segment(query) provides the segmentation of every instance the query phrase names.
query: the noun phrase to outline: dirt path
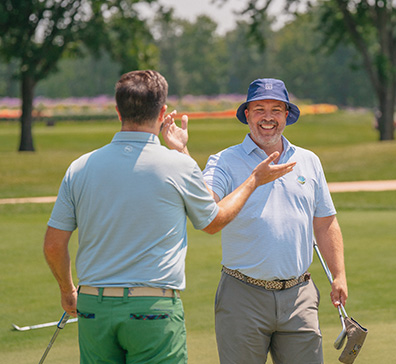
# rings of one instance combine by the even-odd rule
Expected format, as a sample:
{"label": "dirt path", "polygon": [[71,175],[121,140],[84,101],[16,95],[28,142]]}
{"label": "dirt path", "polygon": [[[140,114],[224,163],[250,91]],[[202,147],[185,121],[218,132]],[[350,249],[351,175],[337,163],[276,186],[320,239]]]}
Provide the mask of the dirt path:
{"label": "dirt path", "polygon": [[[396,180],[386,180],[382,181],[369,181],[347,182],[337,182],[329,183],[329,188],[331,193],[344,192],[371,191],[385,191],[396,190]],[[0,199],[0,205],[7,204],[13,204],[36,203],[54,203],[56,200],[56,196],[49,196],[45,197],[36,197],[18,198],[14,198]]]}
{"label": "dirt path", "polygon": [[369,191],[385,191],[396,190],[396,180],[384,180],[382,181],[368,181],[346,182],[338,182],[328,183],[330,192],[346,192]]}

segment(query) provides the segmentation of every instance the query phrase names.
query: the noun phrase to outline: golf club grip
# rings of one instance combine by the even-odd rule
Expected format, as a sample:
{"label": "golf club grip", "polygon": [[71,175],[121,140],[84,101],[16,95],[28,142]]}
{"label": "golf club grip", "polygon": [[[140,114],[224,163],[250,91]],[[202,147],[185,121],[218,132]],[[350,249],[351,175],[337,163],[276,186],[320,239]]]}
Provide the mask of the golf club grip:
{"label": "golf club grip", "polygon": [[57,326],[59,329],[63,329],[67,322],[70,316],[66,311],[65,311],[62,316]]}

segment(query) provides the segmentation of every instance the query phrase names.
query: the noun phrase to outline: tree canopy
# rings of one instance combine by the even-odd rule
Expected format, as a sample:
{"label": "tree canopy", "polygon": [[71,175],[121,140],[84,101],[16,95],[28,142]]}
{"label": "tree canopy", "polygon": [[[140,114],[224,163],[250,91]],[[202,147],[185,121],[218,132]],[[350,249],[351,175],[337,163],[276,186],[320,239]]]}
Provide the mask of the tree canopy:
{"label": "tree canopy", "polygon": [[141,66],[145,66],[153,60],[152,49],[147,43],[152,38],[144,20],[140,19],[138,11],[135,7],[138,2],[152,3],[157,0],[114,0],[110,1],[88,0],[3,0],[0,4],[0,56],[7,62],[15,62],[15,75],[21,82],[22,113],[21,120],[21,134],[20,151],[34,151],[32,132],[32,113],[34,90],[37,82],[45,78],[52,72],[56,71],[59,60],[66,54],[74,55],[79,54],[83,42],[90,51],[98,52],[102,47],[107,47],[108,52],[121,63],[122,68],[130,70]]}
{"label": "tree canopy", "polygon": [[[168,79],[170,95],[213,95],[221,93],[245,93],[250,82],[256,78],[273,77],[284,79],[290,92],[299,98],[317,102],[330,102],[342,106],[358,106],[373,107],[376,103],[381,111],[380,123],[381,139],[393,138],[393,134],[392,77],[394,59],[389,59],[379,53],[381,46],[377,41],[377,31],[373,23],[366,28],[368,14],[359,15],[362,25],[357,26],[362,34],[372,62],[365,62],[360,50],[354,43],[335,0],[310,2],[306,1],[287,0],[285,10],[294,15],[282,28],[274,30],[271,25],[272,20],[268,13],[269,0],[247,1],[246,17],[236,23],[235,28],[221,36],[216,31],[217,25],[209,16],[199,16],[193,21],[178,19],[171,10],[157,12],[156,18],[149,21],[141,20],[139,10],[134,5],[147,1],[114,1],[83,1],[93,7],[89,12],[84,8],[87,15],[84,24],[67,44],[46,75],[42,79],[33,72],[41,69],[33,64],[26,69],[22,67],[23,47],[15,47],[16,57],[12,54],[10,46],[19,41],[13,34],[19,34],[27,49],[34,46],[38,49],[30,59],[42,63],[49,62],[45,55],[52,52],[53,43],[42,49],[52,35],[43,38],[43,28],[35,27],[37,35],[24,40],[27,27],[19,33],[15,30],[0,36],[0,53],[7,62],[0,65],[0,95],[15,93],[15,87],[9,75],[13,73],[19,75],[21,82],[29,67],[32,71],[33,90],[38,82],[37,93],[51,97],[88,96],[113,93],[114,81],[119,74],[138,68],[155,67]],[[61,1],[31,1],[52,6]],[[0,25],[5,23],[4,12],[0,10]],[[370,64],[371,75],[367,70],[366,63]],[[373,80],[384,80],[374,86]],[[348,11],[358,12],[351,6]]]}
{"label": "tree canopy", "polygon": [[[368,75],[373,92],[376,96],[379,109],[379,115],[378,123],[380,135],[380,140],[387,140],[394,139],[394,116],[396,93],[396,31],[396,5],[394,0],[362,0],[358,1],[348,0],[285,0],[284,11],[295,15],[304,12],[311,11],[315,7],[321,14],[320,22],[315,30],[323,36],[323,46],[332,51],[341,43],[353,45],[358,52],[363,66]],[[259,27],[263,19],[267,19],[268,9],[274,0],[248,0],[245,10],[241,13],[249,13],[251,17],[250,30],[257,40],[261,40],[264,36]],[[226,2],[229,0],[217,0],[217,2]]]}

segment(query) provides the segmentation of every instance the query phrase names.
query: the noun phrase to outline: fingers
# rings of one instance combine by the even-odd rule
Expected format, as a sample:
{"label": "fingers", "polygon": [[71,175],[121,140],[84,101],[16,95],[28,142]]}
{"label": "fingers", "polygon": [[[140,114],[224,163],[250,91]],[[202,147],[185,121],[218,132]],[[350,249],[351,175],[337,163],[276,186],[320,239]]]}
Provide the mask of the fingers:
{"label": "fingers", "polygon": [[291,172],[296,164],[296,162],[293,162],[285,164],[270,166],[270,167],[277,176],[280,177],[285,175]]}
{"label": "fingers", "polygon": [[[170,127],[171,125],[175,123],[175,118],[177,114],[177,112],[178,111],[174,110],[166,116],[164,120],[163,127],[166,128]],[[183,130],[187,130],[188,126],[188,116],[184,114],[181,118],[181,129]]]}
{"label": "fingers", "polygon": [[172,119],[176,116],[177,112],[178,111],[174,110],[165,117],[167,118],[171,118]]}
{"label": "fingers", "polygon": [[181,127],[183,130],[187,130],[188,124],[188,117],[187,115],[183,115],[181,119]]}
{"label": "fingers", "polygon": [[77,317],[77,313],[76,310],[69,310],[71,311],[66,311],[69,315],[73,317]]}
{"label": "fingers", "polygon": [[174,110],[172,112],[165,116],[163,124],[163,128],[167,128],[174,123],[174,117],[176,116],[177,112],[178,111]]}
{"label": "fingers", "polygon": [[343,288],[344,287],[340,287],[336,286],[333,282],[332,290],[330,294],[331,300],[334,306],[337,307],[341,304],[344,306],[345,306],[347,298],[347,294]]}
{"label": "fingers", "polygon": [[278,158],[280,154],[279,152],[275,152],[270,155],[268,157],[265,161],[268,165],[269,164]]}

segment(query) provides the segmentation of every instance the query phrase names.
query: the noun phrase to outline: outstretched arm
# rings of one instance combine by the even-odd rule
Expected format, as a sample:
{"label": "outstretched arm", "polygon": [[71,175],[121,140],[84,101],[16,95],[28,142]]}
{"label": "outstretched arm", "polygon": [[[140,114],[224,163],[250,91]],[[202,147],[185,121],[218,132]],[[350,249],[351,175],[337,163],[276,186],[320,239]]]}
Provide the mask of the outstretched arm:
{"label": "outstretched arm", "polygon": [[212,194],[220,209],[216,217],[203,231],[213,234],[219,231],[235,218],[253,192],[260,186],[273,181],[292,171],[296,163],[281,164],[275,165],[270,163],[279,157],[279,153],[275,152],[257,166],[249,177],[237,188],[231,193],[219,201],[218,196],[212,192]]}
{"label": "outstretched arm", "polygon": [[[235,218],[256,188],[262,185],[270,182],[292,171],[295,163],[271,165],[271,163],[279,157],[279,153],[275,152],[257,166],[243,184],[242,184],[235,190],[220,201],[217,195],[211,191],[205,183],[208,190],[212,195],[220,208],[216,218],[202,231],[213,234],[219,231]],[[186,145],[188,140],[188,134],[187,130],[188,124],[188,119],[187,115],[183,115],[181,121],[181,127],[177,127],[174,121],[174,117],[176,114],[176,110],[165,117],[162,132],[163,137],[165,142],[170,149],[175,149],[189,155]]]}

